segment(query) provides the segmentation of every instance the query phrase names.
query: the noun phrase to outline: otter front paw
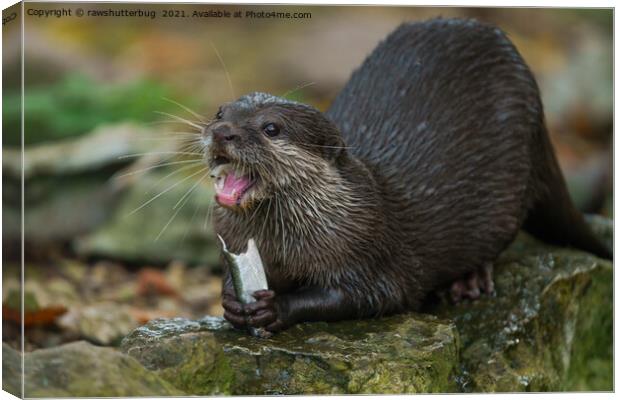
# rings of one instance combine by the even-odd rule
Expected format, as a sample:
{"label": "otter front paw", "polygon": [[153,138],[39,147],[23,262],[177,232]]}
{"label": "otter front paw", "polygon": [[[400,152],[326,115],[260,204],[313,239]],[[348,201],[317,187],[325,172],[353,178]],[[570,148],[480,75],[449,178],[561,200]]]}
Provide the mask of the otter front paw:
{"label": "otter front paw", "polygon": [[254,292],[253,296],[257,301],[253,303],[242,305],[247,318],[247,322],[248,326],[257,328],[262,327],[271,332],[276,332],[284,329],[286,325],[283,320],[281,311],[277,301],[275,292],[271,290],[261,290]]}
{"label": "otter front paw", "polygon": [[238,301],[237,302],[237,298],[229,294],[224,294],[222,298],[222,306],[225,310],[224,314],[224,318],[233,325],[236,329],[243,329],[247,327],[245,312],[243,308],[243,304]]}

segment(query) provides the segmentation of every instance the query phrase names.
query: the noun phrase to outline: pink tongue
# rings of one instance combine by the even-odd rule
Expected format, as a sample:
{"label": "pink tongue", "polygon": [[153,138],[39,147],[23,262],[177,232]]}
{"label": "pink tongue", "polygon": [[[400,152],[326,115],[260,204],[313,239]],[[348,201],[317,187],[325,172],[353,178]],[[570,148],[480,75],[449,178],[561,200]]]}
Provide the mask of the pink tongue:
{"label": "pink tongue", "polygon": [[222,203],[230,206],[235,205],[245,189],[249,186],[250,182],[248,178],[244,176],[238,177],[231,173],[231,174],[226,175],[223,187],[217,191],[218,200]]}

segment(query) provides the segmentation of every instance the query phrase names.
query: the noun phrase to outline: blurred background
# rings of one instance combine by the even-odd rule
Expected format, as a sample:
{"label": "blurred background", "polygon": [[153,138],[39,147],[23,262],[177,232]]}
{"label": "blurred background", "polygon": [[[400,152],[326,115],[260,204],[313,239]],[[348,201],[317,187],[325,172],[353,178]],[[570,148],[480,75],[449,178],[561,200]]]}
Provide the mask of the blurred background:
{"label": "blurred background", "polygon": [[[612,10],[492,8],[348,7],[83,4],[83,10],[131,9],[157,12],[158,17],[25,17],[25,161],[25,314],[27,351],[82,339],[113,346],[132,329],[155,317],[222,315],[219,301],[221,268],[209,218],[213,194],[196,152],[183,143],[197,133],[196,122],[212,118],[220,104],[252,91],[264,91],[293,98],[326,110],[351,73],[382,38],[403,22],[440,16],[473,18],[498,25],[509,34],[539,82],[552,139],[573,196],[582,210],[612,217]],[[19,347],[20,218],[20,73],[18,24],[4,26],[3,115],[3,342]],[[200,18],[161,18],[163,10],[204,11],[267,11],[310,12],[311,19]],[[27,9],[72,9],[75,15],[76,4],[27,3]]]}

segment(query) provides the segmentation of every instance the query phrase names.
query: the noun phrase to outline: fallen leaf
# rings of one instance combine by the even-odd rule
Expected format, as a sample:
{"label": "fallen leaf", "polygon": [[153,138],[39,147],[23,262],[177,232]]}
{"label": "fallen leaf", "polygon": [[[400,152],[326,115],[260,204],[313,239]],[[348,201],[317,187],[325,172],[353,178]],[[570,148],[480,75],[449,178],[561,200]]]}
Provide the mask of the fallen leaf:
{"label": "fallen leaf", "polygon": [[138,275],[137,290],[138,295],[143,296],[147,296],[156,294],[174,297],[178,297],[178,293],[167,281],[165,275],[161,271],[151,268],[145,268],[140,271]]}
{"label": "fallen leaf", "polygon": [[[24,326],[27,327],[47,325],[53,324],[58,317],[63,314],[68,310],[62,306],[50,306],[52,307],[47,307],[34,311],[24,311]],[[10,321],[20,325],[21,322],[21,313],[19,309],[12,308],[5,304],[2,305],[3,320]]]}
{"label": "fallen leaf", "polygon": [[160,318],[170,318],[182,316],[177,311],[159,310],[149,310],[134,308],[128,310],[135,320],[141,325],[145,324],[153,319]]}

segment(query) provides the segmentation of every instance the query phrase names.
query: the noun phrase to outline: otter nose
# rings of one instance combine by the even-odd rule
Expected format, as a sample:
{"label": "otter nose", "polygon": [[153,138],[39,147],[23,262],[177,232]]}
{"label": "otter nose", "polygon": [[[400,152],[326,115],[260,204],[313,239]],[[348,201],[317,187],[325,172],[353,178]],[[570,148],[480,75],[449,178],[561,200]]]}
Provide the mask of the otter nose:
{"label": "otter nose", "polygon": [[238,134],[234,132],[228,124],[219,124],[212,129],[214,140],[221,142],[222,141],[232,141],[238,138]]}

